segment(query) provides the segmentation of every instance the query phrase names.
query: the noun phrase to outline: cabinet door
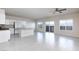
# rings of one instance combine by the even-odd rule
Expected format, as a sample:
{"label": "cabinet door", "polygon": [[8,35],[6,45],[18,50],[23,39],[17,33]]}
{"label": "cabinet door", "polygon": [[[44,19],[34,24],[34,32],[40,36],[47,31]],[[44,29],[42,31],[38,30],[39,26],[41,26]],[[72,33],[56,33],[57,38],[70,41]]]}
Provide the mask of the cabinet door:
{"label": "cabinet door", "polygon": [[5,11],[1,9],[0,10],[0,24],[5,24]]}

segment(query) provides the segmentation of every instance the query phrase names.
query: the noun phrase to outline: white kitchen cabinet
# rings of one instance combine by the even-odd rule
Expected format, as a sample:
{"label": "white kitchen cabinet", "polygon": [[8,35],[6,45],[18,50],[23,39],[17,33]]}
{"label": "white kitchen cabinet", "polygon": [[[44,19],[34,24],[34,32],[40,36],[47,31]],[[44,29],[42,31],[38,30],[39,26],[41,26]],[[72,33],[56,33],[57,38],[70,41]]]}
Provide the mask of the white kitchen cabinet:
{"label": "white kitchen cabinet", "polygon": [[0,10],[0,24],[5,24],[5,10],[1,9]]}

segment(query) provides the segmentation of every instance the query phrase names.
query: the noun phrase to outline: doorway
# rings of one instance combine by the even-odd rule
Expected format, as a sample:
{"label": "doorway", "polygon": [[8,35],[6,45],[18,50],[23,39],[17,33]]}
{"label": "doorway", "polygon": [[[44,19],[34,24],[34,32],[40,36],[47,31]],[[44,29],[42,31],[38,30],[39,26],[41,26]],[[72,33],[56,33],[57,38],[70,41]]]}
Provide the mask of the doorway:
{"label": "doorway", "polygon": [[55,27],[54,21],[47,21],[46,23],[45,21],[46,28],[46,32],[54,32],[54,25]]}

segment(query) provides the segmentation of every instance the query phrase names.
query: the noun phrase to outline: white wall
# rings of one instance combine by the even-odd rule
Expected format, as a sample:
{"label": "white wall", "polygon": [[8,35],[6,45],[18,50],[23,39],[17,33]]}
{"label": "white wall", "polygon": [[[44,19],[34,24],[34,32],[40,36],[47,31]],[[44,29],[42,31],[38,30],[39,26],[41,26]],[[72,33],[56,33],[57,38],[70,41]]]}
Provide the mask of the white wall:
{"label": "white wall", "polygon": [[1,9],[0,10],[0,24],[5,24],[5,10]]}
{"label": "white wall", "polygon": [[[44,21],[54,21],[55,25],[54,33],[57,34],[65,35],[75,37],[79,37],[79,13],[75,13],[73,14],[67,14],[63,15],[55,16],[52,17],[47,19],[47,18],[40,21],[46,22]],[[59,21],[62,20],[68,20],[69,19],[73,19],[73,23],[74,21],[73,26],[73,30],[69,30],[61,31],[59,27]]]}
{"label": "white wall", "polygon": [[[79,14],[71,14],[69,15],[65,15],[56,17],[53,19],[55,22],[55,33],[58,34],[66,35],[75,37],[79,37]],[[60,31],[59,25],[59,21],[62,20],[68,20],[69,19],[73,19],[73,29],[71,30]]]}

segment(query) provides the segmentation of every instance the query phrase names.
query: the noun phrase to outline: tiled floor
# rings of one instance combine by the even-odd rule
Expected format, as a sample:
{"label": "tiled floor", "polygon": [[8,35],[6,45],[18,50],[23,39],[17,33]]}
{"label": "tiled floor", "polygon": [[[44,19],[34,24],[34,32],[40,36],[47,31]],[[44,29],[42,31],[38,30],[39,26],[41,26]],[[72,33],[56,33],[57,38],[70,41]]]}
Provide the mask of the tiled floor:
{"label": "tiled floor", "polygon": [[11,38],[8,42],[0,43],[0,51],[72,51],[73,50],[78,51],[79,49],[79,38],[76,38],[64,36],[55,35],[54,33],[44,33],[38,32],[33,35],[27,37],[21,38],[18,36],[13,37],[13,35]]}

